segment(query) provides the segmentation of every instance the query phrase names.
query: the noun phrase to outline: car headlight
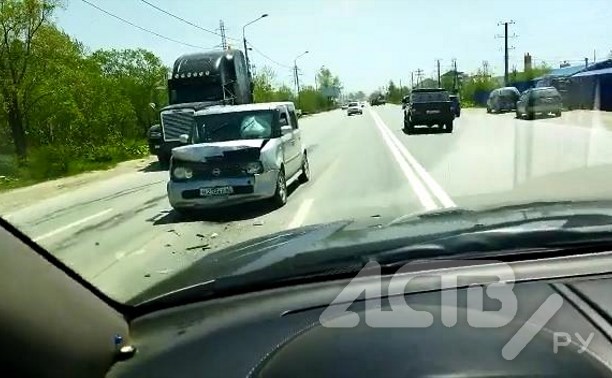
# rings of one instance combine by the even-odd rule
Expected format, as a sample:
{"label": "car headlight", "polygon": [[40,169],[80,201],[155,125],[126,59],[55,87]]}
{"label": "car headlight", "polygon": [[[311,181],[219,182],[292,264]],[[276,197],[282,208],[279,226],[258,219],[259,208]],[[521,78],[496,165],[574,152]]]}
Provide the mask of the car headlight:
{"label": "car headlight", "polygon": [[243,168],[247,174],[255,174],[263,172],[263,166],[261,162],[250,162],[245,164]]}
{"label": "car headlight", "polygon": [[191,168],[178,166],[180,167],[178,167],[174,168],[173,173],[174,177],[178,179],[184,180],[185,179],[189,179],[193,177],[193,171]]}

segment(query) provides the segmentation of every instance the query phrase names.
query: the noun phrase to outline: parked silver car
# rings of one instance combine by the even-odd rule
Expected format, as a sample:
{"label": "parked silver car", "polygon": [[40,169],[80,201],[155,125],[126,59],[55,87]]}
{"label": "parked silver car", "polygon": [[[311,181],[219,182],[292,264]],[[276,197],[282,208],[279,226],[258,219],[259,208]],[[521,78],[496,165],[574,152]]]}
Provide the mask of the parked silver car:
{"label": "parked silver car", "polygon": [[539,87],[535,88],[529,89],[522,93],[516,105],[516,118],[522,118],[524,114],[527,119],[534,119],[537,114],[547,115],[551,113],[558,117],[560,117],[562,113],[562,99],[560,94],[556,88],[552,87]]}
{"label": "parked silver car", "polygon": [[194,125],[192,135],[181,135],[182,141],[193,144],[173,149],[170,168],[170,180],[167,185],[168,198],[172,207],[179,212],[186,212],[191,209],[220,207],[270,198],[277,206],[283,206],[287,200],[287,185],[295,180],[305,182],[309,180],[310,174],[307,152],[302,143],[294,104],[290,102],[279,102],[229,106],[214,106],[198,111],[194,114]]}

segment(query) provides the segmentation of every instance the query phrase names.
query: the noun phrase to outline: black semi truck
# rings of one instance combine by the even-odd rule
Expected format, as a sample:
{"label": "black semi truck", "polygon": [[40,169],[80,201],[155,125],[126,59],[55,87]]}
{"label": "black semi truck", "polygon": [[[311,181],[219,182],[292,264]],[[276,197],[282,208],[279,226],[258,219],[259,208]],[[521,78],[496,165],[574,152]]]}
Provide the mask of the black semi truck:
{"label": "black semi truck", "polygon": [[190,134],[192,128],[194,112],[211,105],[227,104],[228,105],[253,103],[252,84],[247,68],[243,52],[239,50],[218,50],[210,52],[183,55],[175,61],[171,75],[168,79],[168,87],[169,105],[160,110],[160,124],[152,126],[149,132],[149,146],[152,153],[158,156],[159,161],[163,164],[168,164],[172,148],[182,145],[179,137],[183,134]]}

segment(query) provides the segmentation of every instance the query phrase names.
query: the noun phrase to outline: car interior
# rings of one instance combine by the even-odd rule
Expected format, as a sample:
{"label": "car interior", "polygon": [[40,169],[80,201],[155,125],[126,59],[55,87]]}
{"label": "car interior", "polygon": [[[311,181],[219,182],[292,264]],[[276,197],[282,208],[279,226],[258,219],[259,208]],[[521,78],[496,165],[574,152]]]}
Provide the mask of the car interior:
{"label": "car interior", "polygon": [[[611,376],[612,352],[612,302],[610,296],[612,253],[606,253],[508,261],[514,272],[514,290],[518,303],[518,313],[498,328],[474,328],[468,324],[475,321],[494,322],[503,316],[495,299],[486,296],[479,310],[469,300],[469,290],[495,282],[492,277],[499,277],[500,264],[483,262],[451,266],[440,261],[420,264],[415,271],[397,275],[392,279],[403,288],[399,294],[388,295],[389,276],[360,278],[353,301],[334,303],[342,308],[337,318],[358,315],[358,322],[349,327],[328,327],[321,316],[353,277],[340,277],[336,279],[241,293],[168,308],[140,308],[120,304],[107,297],[3,220],[0,231],[0,242],[3,247],[0,291],[5,302],[0,313],[2,332],[2,376],[69,377],[313,377],[343,376],[348,377],[517,376]],[[377,327],[371,318],[396,308],[399,297],[413,310],[431,313],[434,320],[430,327]],[[456,285],[444,287],[456,289],[456,326],[450,327],[441,324],[441,279],[434,274],[413,279],[416,271],[443,272],[443,277],[456,277]],[[533,326],[543,318],[541,304],[558,295],[563,300],[557,311],[544,317],[546,324],[540,329]],[[529,339],[520,351],[504,355],[503,350],[520,332]],[[558,341],[556,332],[562,330],[564,337]],[[585,349],[579,340],[589,340]]]}

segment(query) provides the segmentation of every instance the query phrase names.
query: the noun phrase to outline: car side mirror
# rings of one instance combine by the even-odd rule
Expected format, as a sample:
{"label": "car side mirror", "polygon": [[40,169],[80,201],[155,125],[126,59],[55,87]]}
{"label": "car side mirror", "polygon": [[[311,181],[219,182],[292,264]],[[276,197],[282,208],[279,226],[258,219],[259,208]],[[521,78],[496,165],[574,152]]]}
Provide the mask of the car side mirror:
{"label": "car side mirror", "polygon": [[292,127],[288,125],[283,125],[285,126],[281,126],[281,134],[284,135],[290,133],[292,131]]}
{"label": "car side mirror", "polygon": [[184,144],[188,144],[189,142],[189,135],[185,134],[181,134],[179,137],[179,139],[180,143]]}
{"label": "car side mirror", "polygon": [[149,103],[149,105],[152,109],[156,109],[157,105],[156,104],[152,102],[153,103]]}
{"label": "car side mirror", "polygon": [[279,122],[281,127],[286,126],[288,125],[288,121],[286,117],[281,117]]}

